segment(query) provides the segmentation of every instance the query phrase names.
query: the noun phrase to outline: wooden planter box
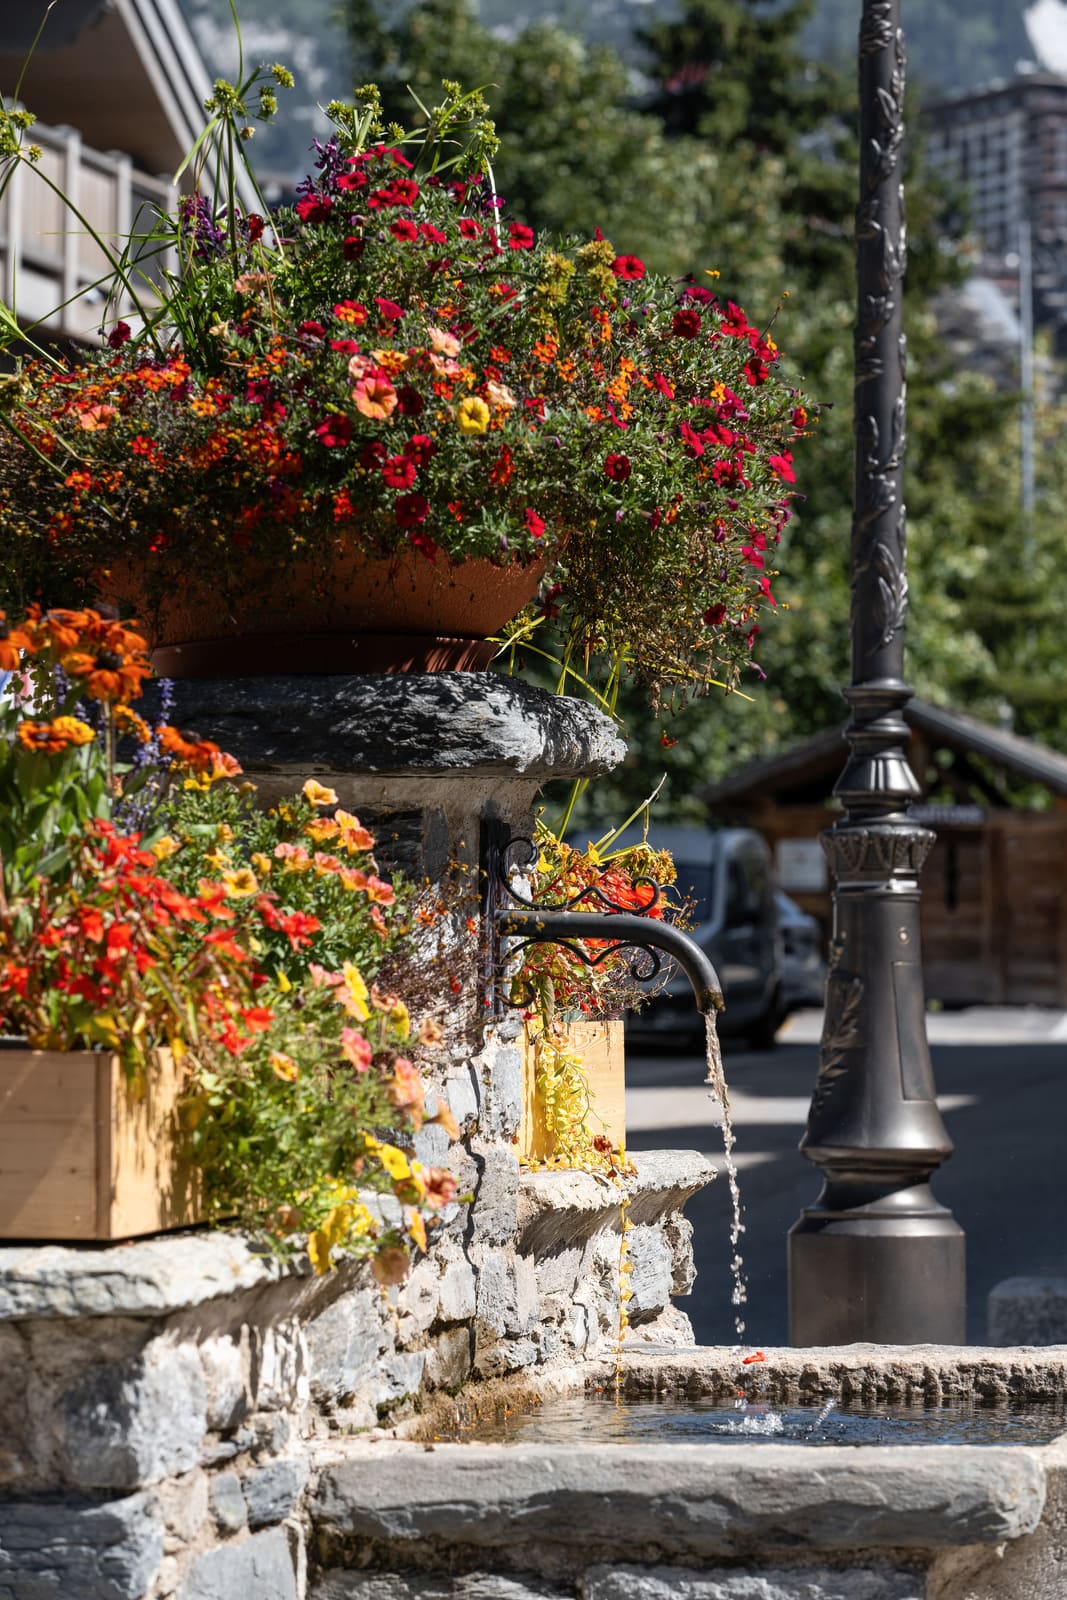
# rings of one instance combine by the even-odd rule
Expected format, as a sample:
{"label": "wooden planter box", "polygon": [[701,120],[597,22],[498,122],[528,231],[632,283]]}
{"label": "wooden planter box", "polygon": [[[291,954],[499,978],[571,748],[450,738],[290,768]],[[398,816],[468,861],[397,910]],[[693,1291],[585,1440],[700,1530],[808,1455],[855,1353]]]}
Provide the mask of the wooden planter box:
{"label": "wooden planter box", "polygon": [[30,1241],[117,1240],[187,1225],[199,1220],[199,1195],[195,1172],[179,1160],[177,1106],[184,1089],[183,1075],[167,1050],[154,1056],[143,1095],[131,1094],[120,1058],[105,1053],[40,1051],[27,1048],[1,1048],[0,1053],[0,1238]]}
{"label": "wooden planter box", "polygon": [[[568,1047],[581,1058],[591,1092],[593,1113],[592,1124],[595,1133],[604,1133],[616,1147],[624,1148],[626,1137],[623,1022],[619,1019],[571,1023],[567,1028]],[[534,1043],[528,1024],[523,1032],[524,1070],[523,1114],[520,1129],[520,1161],[533,1163],[549,1160],[556,1154],[553,1135],[545,1125],[543,1107],[536,1092]]]}

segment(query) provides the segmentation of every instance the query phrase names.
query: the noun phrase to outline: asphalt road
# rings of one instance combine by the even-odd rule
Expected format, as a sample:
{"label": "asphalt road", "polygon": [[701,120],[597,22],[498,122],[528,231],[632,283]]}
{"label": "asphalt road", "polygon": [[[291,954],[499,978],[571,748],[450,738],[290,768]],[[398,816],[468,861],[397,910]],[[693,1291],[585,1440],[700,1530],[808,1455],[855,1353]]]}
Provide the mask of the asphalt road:
{"label": "asphalt road", "polygon": [[[986,1300],[993,1286],[1008,1276],[1051,1273],[1067,1276],[1067,1017],[1055,1012],[1029,1010],[974,1011],[931,1017],[929,1032],[938,1096],[956,1152],[934,1178],[934,1192],[952,1211],[967,1234],[968,1342],[986,1343]],[[818,1013],[805,1013],[785,1024],[775,1051],[758,1053],[736,1049],[726,1055],[746,1229],[741,1242],[749,1286],[746,1343],[787,1344],[786,1234],[802,1210],[819,1193],[818,1173],[797,1149],[817,1068]],[[703,1082],[704,1063],[696,1054],[641,1053],[627,1045],[627,1118],[630,1149],[696,1148],[721,1165],[721,1135]],[[694,1227],[698,1277],[692,1296],[677,1303],[691,1316],[699,1343],[734,1343],[728,1248],[729,1198],[722,1175],[685,1210]]]}

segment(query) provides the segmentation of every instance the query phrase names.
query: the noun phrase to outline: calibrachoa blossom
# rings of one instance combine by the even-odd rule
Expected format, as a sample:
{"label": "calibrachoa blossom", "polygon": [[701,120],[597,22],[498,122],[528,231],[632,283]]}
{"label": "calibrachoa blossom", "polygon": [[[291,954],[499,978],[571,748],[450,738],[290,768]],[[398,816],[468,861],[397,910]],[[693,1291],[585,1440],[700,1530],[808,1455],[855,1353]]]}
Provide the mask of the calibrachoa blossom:
{"label": "calibrachoa blossom", "polygon": [[[444,144],[386,143],[370,101],[338,119],[292,209],[234,218],[204,197],[186,206],[181,241],[195,244],[192,262],[172,292],[183,304],[170,323],[191,330],[187,344],[159,345],[156,330],[114,327],[104,349],[80,353],[70,367],[26,361],[0,434],[0,602],[26,584],[53,595],[109,572],[118,599],[131,561],[146,572],[149,596],[171,596],[203,584],[238,593],[251,556],[277,574],[296,561],[328,592],[333,555],[357,547],[376,557],[414,549],[429,561],[544,562],[543,612],[560,624],[564,651],[587,660],[594,643],[653,685],[703,685],[746,666],[753,625],[772,600],[763,582],[790,508],[796,438],[812,431],[812,406],[778,379],[779,352],[768,328],[700,281],[665,280],[601,235],[563,246],[503,211],[474,158],[462,176],[433,167]],[[766,570],[758,573],[741,553],[755,527],[767,535]],[[470,107],[453,98],[448,116],[468,117]]]}

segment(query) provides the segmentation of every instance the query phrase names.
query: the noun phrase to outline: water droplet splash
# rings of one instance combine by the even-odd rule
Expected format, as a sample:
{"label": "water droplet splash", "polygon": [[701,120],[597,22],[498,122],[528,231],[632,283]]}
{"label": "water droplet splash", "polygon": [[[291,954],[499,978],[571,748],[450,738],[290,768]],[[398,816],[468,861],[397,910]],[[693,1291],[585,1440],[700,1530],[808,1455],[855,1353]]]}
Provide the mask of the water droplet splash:
{"label": "water droplet splash", "polygon": [[733,1155],[736,1140],[732,1124],[728,1095],[714,1011],[705,1014],[707,1074],[706,1081],[710,1087],[712,1097],[719,1103],[724,1152],[724,1162],[731,1205],[730,1245],[732,1250],[731,1271],[733,1282],[731,1300],[735,1310],[734,1322],[737,1354],[742,1350],[746,1326],[742,1309],[747,1303],[748,1292],[742,1256],[738,1248],[740,1237],[745,1231],[742,1219],[742,1205],[737,1167]]}

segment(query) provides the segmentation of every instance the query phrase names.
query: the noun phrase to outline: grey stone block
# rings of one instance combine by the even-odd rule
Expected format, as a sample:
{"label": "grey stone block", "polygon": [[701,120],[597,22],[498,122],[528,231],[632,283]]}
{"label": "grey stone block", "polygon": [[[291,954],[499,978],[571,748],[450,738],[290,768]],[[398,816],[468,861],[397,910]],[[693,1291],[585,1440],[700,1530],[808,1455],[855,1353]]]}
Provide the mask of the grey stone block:
{"label": "grey stone block", "polygon": [[396,1309],[403,1321],[402,1342],[411,1342],[430,1328],[438,1316],[440,1301],[440,1266],[435,1252],[418,1260],[413,1267],[406,1282],[396,1297]]}
{"label": "grey stone block", "polygon": [[240,1541],[233,1541],[206,1552],[195,1559],[180,1593],[180,1600],[299,1600],[297,1573],[287,1534],[283,1529],[272,1529]]}
{"label": "grey stone block", "polygon": [[479,1112],[479,1100],[472,1068],[467,1063],[450,1067],[444,1084],[444,1098],[462,1133],[467,1133],[470,1124],[477,1119]]}
{"label": "grey stone block", "polygon": [[635,1226],[629,1235],[630,1287],[633,1298],[629,1306],[630,1319],[635,1322],[653,1318],[669,1304],[673,1282],[673,1265],[670,1252],[660,1225]]}
{"label": "grey stone block", "polygon": [[[426,1124],[414,1135],[413,1146],[415,1158],[426,1166],[441,1166],[446,1165],[451,1143],[449,1135],[444,1128],[436,1124]],[[433,1114],[428,1100],[427,1107],[429,1114]]]}
{"label": "grey stone block", "polygon": [[519,1162],[513,1150],[496,1144],[484,1144],[479,1140],[472,1143],[471,1152],[481,1167],[471,1215],[473,1243],[492,1247],[509,1246],[514,1242],[518,1219],[519,1189]]}
{"label": "grey stone block", "polygon": [[439,1315],[442,1322],[461,1322],[473,1318],[476,1308],[475,1278],[472,1266],[466,1258],[461,1256],[449,1261],[440,1280],[439,1291],[440,1296]]}
{"label": "grey stone block", "polygon": [[397,1352],[383,1357],[377,1364],[370,1392],[373,1403],[379,1406],[390,1405],[408,1396],[417,1395],[421,1386],[426,1360],[426,1350],[407,1352]]}
{"label": "grey stone block", "polygon": [[281,1522],[292,1513],[307,1481],[308,1468],[305,1460],[285,1459],[250,1469],[241,1476],[241,1487],[247,1509],[248,1524],[253,1529]]}
{"label": "grey stone block", "polygon": [[582,1552],[594,1563],[660,1558],[651,1552],[669,1551],[673,1559],[744,1554],[756,1547],[768,1553],[885,1548],[916,1549],[1003,1542],[1033,1531],[1039,1522],[1046,1491],[1044,1456],[1039,1448],[954,1446],[896,1447],[867,1451],[831,1446],[814,1451],[804,1446],[579,1444],[566,1448],[536,1445],[441,1445],[432,1455],[402,1443],[383,1450],[355,1444],[343,1462],[324,1466],[311,1512],[320,1534],[493,1548],[521,1538]]}
{"label": "grey stone block", "polygon": [[924,1600],[925,1584],[923,1576],[902,1571],[856,1568],[834,1571],[804,1568],[785,1569],[696,1571],[669,1567],[624,1567],[590,1569],[579,1584],[580,1600]]}
{"label": "grey stone block", "polygon": [[235,1532],[244,1526],[248,1520],[247,1509],[238,1476],[232,1472],[223,1472],[213,1478],[210,1489],[210,1507],[218,1527],[225,1533]]}
{"label": "grey stone block", "polygon": [[[611,770],[626,754],[613,722],[588,703],[547,693],[523,682],[494,673],[452,672],[414,675],[343,675],[178,681],[175,714],[184,726],[205,727],[251,771],[404,774],[433,773],[434,779],[499,775],[532,778],[595,776]],[[155,692],[150,684],[145,701],[149,715]]]}
{"label": "grey stone block", "polygon": [[286,1278],[310,1273],[310,1265],[286,1264],[249,1246],[248,1242],[233,1234],[215,1233],[152,1239],[126,1245],[81,1250],[60,1246],[13,1246],[0,1249],[0,1320],[59,1317],[153,1315],[178,1310]]}
{"label": "grey stone block", "polygon": [[62,1465],[68,1481],[81,1488],[135,1488],[197,1466],[206,1429],[206,1386],[195,1348],[159,1340],[148,1346],[139,1361],[90,1367],[63,1396],[56,1414]]}
{"label": "grey stone block", "polygon": [[357,1391],[370,1377],[380,1354],[388,1342],[379,1296],[376,1290],[360,1289],[344,1294],[307,1325],[305,1332],[310,1372],[311,1397],[319,1404],[330,1407]]}
{"label": "grey stone block", "polygon": [[488,1075],[488,1084],[481,1120],[482,1129],[488,1136],[508,1141],[519,1129],[523,1105],[523,1056],[518,1046],[493,1042],[480,1059],[481,1070]]}
{"label": "grey stone block", "polygon": [[1067,1277],[1047,1276],[1043,1277],[1013,1277],[998,1283],[989,1294],[987,1308],[989,1342],[995,1346],[1047,1346],[1067,1343]]}
{"label": "grey stone block", "polygon": [[494,1574],[468,1574],[452,1578],[411,1574],[364,1574],[348,1572],[324,1572],[311,1591],[309,1600],[568,1600],[575,1594],[572,1586],[564,1590],[544,1585],[534,1578],[525,1579]]}
{"label": "grey stone block", "polygon": [[465,1325],[438,1331],[426,1354],[425,1381],[433,1388],[456,1389],[466,1380],[472,1370],[471,1332]]}
{"label": "grey stone block", "polygon": [[210,1432],[229,1432],[242,1421],[250,1409],[252,1381],[251,1336],[248,1326],[242,1326],[234,1336],[225,1334],[207,1338],[199,1346],[199,1357],[204,1376],[206,1391],[206,1425]]}
{"label": "grey stone block", "polygon": [[149,1494],[141,1493],[105,1504],[64,1501],[49,1503],[7,1502],[0,1505],[0,1597],[4,1600],[141,1600],[164,1560],[163,1526]]}

